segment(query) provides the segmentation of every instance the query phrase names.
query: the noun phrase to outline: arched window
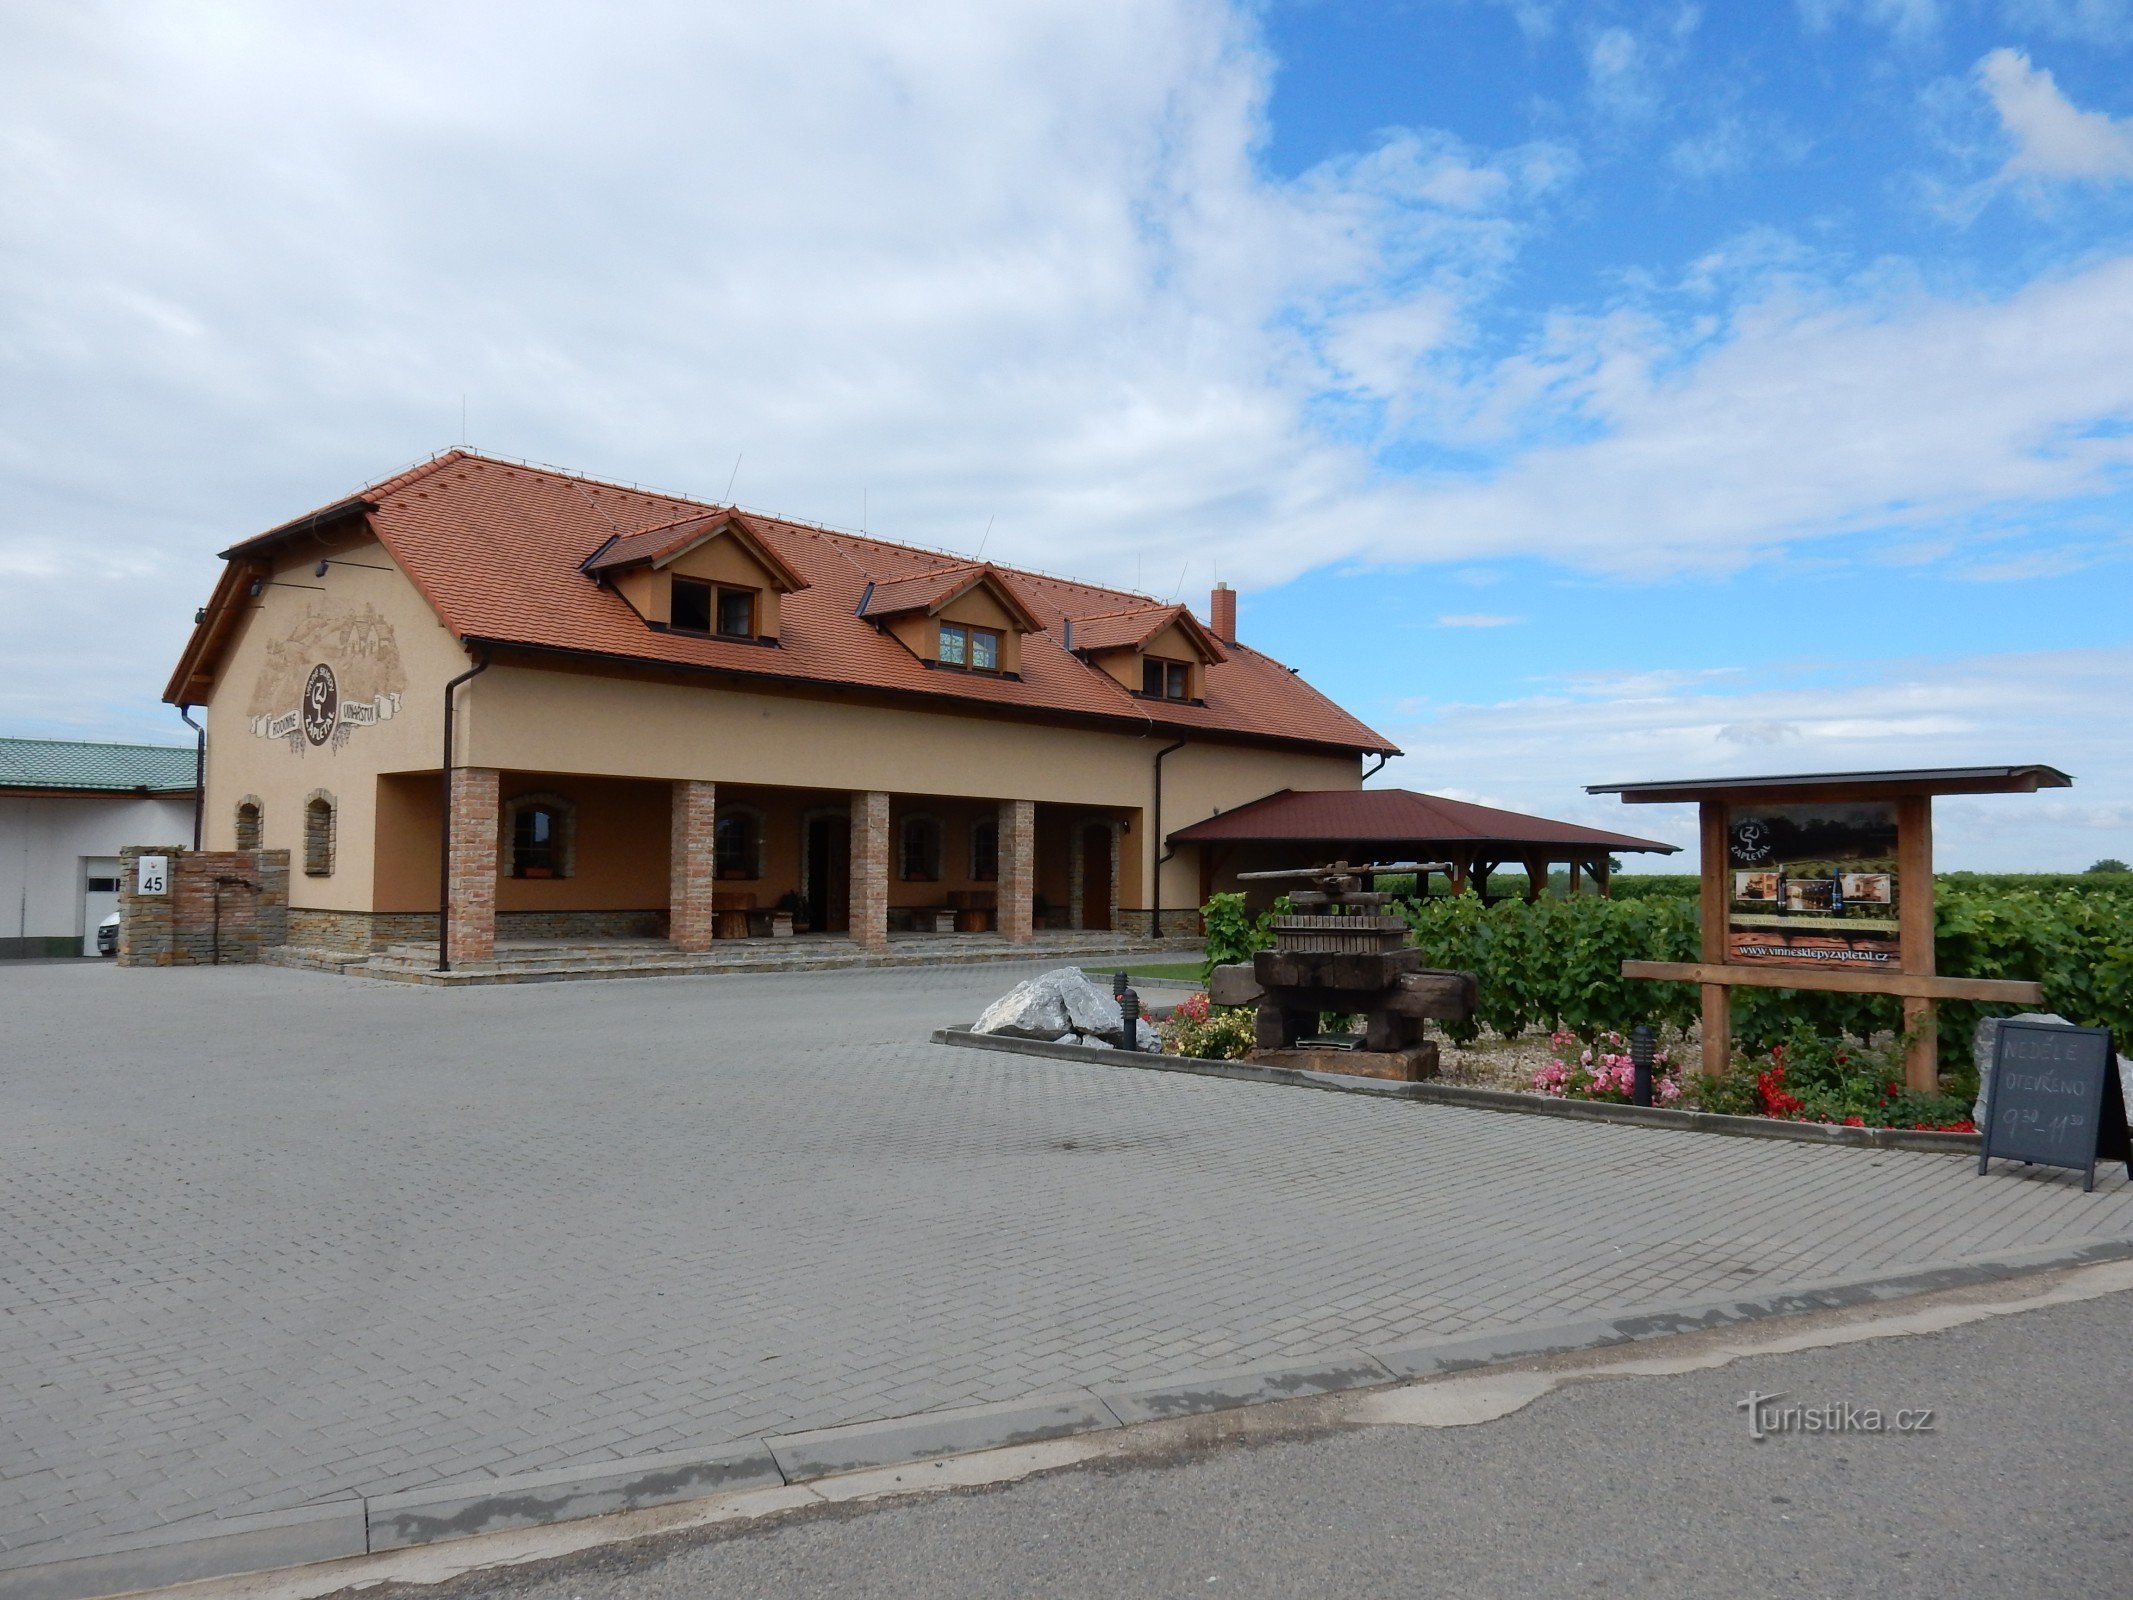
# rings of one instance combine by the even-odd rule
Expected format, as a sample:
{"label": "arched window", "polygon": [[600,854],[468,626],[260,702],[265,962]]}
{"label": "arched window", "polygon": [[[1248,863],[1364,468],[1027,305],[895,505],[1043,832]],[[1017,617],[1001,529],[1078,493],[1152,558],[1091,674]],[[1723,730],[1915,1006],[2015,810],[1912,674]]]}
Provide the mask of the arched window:
{"label": "arched window", "polygon": [[540,880],[570,878],[574,869],[575,806],[563,796],[542,792],[518,795],[504,804],[501,834],[506,847],[505,874],[516,879]]}
{"label": "arched window", "polygon": [[718,807],[714,828],[716,876],[722,880],[756,881],[762,877],[763,833],[761,816],[752,807]]}
{"label": "arched window", "polygon": [[235,807],[235,848],[242,851],[262,849],[263,831],[263,806],[256,797],[248,796]]}
{"label": "arched window", "polygon": [[336,808],[333,796],[323,791],[314,791],[305,801],[303,847],[304,871],[307,876],[324,877],[332,875],[334,869]]}
{"label": "arched window", "polygon": [[970,878],[976,882],[996,882],[999,875],[998,848],[998,820],[996,816],[987,815],[979,818],[972,824],[970,838]]}
{"label": "arched window", "polygon": [[929,815],[915,815],[905,819],[900,830],[900,876],[904,881],[937,882],[941,874],[941,828],[938,819]]}

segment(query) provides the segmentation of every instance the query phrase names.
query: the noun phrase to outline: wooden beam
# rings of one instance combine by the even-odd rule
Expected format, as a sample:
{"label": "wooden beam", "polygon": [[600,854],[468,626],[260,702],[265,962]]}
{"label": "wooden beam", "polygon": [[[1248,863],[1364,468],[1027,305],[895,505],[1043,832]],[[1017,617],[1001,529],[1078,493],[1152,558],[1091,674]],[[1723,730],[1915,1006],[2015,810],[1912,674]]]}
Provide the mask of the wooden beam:
{"label": "wooden beam", "polygon": [[[1936,972],[1934,887],[1930,797],[1907,797],[1897,802],[1897,871],[1900,963],[1906,975],[1932,977]],[[1903,1000],[1906,1083],[1911,1089],[1929,1091],[1938,1087],[1937,1017],[1931,997],[1907,994]]]}
{"label": "wooden beam", "polygon": [[1819,968],[1791,968],[1632,960],[1621,963],[1624,978],[1698,983],[1707,987],[1761,987],[1864,994],[1887,994],[1932,999],[2035,1004],[2043,1000],[2042,984],[2023,980],[1988,979]]}
{"label": "wooden beam", "polygon": [[[1730,877],[1726,802],[1707,799],[1700,804],[1700,953],[1705,966],[1723,972],[1729,951]],[[1706,981],[1701,993],[1702,1033],[1701,1066],[1706,1075],[1724,1074],[1731,1062],[1730,991],[1720,984]]]}

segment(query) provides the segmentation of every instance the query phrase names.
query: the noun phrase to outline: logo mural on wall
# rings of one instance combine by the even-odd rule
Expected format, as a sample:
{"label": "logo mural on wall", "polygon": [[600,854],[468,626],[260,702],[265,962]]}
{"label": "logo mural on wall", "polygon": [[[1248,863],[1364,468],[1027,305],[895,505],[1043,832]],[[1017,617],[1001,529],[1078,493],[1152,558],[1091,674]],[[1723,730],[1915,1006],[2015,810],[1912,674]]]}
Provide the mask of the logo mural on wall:
{"label": "logo mural on wall", "polygon": [[286,637],[271,641],[248,708],[251,731],[260,737],[285,741],[297,755],[308,746],[342,748],[354,730],[389,720],[398,710],[407,686],[392,626],[373,606],[354,607],[334,601],[315,601]]}

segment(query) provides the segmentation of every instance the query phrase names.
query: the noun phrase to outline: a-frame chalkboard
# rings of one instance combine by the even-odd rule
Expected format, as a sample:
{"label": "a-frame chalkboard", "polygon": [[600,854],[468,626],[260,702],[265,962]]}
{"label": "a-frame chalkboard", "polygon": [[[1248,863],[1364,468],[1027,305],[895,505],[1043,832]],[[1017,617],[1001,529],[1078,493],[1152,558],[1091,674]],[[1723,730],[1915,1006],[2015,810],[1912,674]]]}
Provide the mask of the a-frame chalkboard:
{"label": "a-frame chalkboard", "polygon": [[2107,1029],[2010,1019],[2000,1023],[1986,1096],[1987,1122],[1981,1132],[1980,1175],[1994,1157],[2083,1171],[2085,1192],[2092,1190],[2097,1160],[2125,1160],[2133,1178],[2133,1146],[2112,1037]]}

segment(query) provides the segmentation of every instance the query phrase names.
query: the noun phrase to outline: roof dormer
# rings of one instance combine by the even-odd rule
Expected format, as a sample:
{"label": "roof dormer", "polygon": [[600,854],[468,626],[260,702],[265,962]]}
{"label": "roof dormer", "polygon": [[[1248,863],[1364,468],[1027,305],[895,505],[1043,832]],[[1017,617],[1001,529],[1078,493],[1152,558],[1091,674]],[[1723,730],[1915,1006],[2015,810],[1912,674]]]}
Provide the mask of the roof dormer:
{"label": "roof dormer", "polygon": [[613,539],[583,565],[584,572],[617,591],[649,625],[675,633],[775,645],[780,637],[782,596],[809,587],[741,513],[724,511]]}
{"label": "roof dormer", "polygon": [[919,658],[935,669],[1009,677],[1021,676],[1023,635],[1042,631],[1042,624],[1000,571],[984,564],[964,564],[868,585],[857,613],[898,639]]}
{"label": "roof dormer", "polygon": [[1153,605],[1067,620],[1065,644],[1073,653],[1111,676],[1130,692],[1142,698],[1180,702],[1205,703],[1205,668],[1227,659],[1218,640],[1183,605]]}

